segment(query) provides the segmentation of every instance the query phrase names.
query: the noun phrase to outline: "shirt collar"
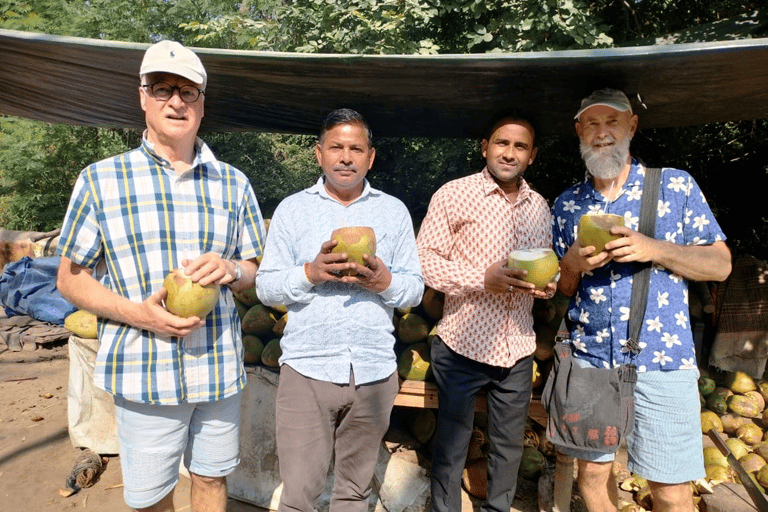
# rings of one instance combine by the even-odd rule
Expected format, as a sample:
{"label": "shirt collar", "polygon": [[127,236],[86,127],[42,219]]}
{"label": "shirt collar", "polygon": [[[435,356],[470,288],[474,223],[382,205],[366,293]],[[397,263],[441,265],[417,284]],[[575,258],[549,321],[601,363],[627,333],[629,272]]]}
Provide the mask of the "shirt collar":
{"label": "shirt collar", "polygon": [[[321,197],[337,202],[339,202],[329,195],[324,184],[325,180],[325,176],[321,175],[315,184],[307,189],[305,190],[309,193],[318,195]],[[364,187],[360,196],[353,200],[351,204],[363,198],[368,195],[379,195],[382,193],[372,187],[366,177],[364,180]]]}
{"label": "shirt collar", "polygon": [[[497,191],[506,197],[505,193],[491,175],[486,165],[481,172],[482,187],[485,196],[489,196]],[[530,199],[530,197],[532,190],[525,179],[521,177],[519,186],[518,201],[526,200]]]}
{"label": "shirt collar", "polygon": [[[193,169],[200,166],[211,172],[221,175],[220,163],[205,142],[196,136],[195,147],[195,155],[192,164],[190,168]],[[164,167],[170,167],[170,162],[166,159],[162,157],[156,152],[154,144],[147,139],[147,129],[142,134],[142,146],[148,155]]]}

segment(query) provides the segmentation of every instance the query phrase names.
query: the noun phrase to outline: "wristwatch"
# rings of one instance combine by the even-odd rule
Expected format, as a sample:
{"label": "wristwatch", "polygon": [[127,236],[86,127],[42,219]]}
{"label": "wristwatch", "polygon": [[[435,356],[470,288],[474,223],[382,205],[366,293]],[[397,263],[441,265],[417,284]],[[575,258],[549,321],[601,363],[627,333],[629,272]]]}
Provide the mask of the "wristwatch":
{"label": "wristwatch", "polygon": [[242,277],[242,270],[240,266],[235,262],[231,260],[230,260],[233,264],[236,270],[236,274],[234,279],[230,282],[230,284],[239,281]]}

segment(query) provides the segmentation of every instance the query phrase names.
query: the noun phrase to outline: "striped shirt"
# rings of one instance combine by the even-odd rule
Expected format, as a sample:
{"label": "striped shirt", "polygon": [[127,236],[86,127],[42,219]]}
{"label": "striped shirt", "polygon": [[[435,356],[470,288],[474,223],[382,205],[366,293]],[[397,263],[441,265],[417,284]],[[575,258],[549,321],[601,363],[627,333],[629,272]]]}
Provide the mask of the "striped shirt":
{"label": "striped shirt", "polygon": [[[76,182],[64,223],[57,252],[77,264],[93,269],[102,261],[106,269],[102,276],[96,276],[108,289],[135,302],[141,302],[160,289],[168,271],[181,266],[181,262],[211,251],[228,259],[251,259],[261,255],[264,236],[264,225],[254,193],[246,176],[238,170],[217,160],[208,147],[198,138],[195,159],[190,169],[180,175],[153,150],[152,144],[144,139],[140,148],[93,164],[83,170]],[[95,363],[94,377],[96,386],[114,395],[133,401],[151,404],[173,404],[219,400],[238,393],[245,385],[240,324],[229,287],[222,286],[218,305],[207,318],[205,326],[182,338],[163,336],[100,317],[98,329],[100,344]]]}
{"label": "striped shirt", "polygon": [[438,326],[438,335],[453,351],[475,361],[499,367],[512,367],[519,360],[532,354],[536,348],[532,314],[533,297],[518,293],[489,293],[484,290],[485,270],[492,264],[506,258],[515,249],[551,247],[551,224],[549,208],[544,198],[533,190],[522,179],[517,199],[513,204],[493,179],[486,168],[481,172],[446,183],[432,197],[427,214],[420,228],[417,243],[426,285],[446,294],[443,317]]}

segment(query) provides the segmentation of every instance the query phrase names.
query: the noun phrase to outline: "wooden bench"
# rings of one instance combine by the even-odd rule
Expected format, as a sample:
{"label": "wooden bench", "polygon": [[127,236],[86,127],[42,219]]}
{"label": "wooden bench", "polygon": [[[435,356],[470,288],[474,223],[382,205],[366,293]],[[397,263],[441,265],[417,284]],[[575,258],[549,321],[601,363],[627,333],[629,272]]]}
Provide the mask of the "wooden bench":
{"label": "wooden bench", "polygon": [[[438,394],[435,382],[427,382],[407,380],[400,380],[400,390],[395,400],[395,405],[405,407],[438,409]],[[547,419],[547,415],[540,400],[540,393],[536,392],[532,395],[529,411],[529,415],[533,420],[542,425],[546,425]],[[485,394],[481,392],[477,398],[475,406],[476,411],[487,411],[487,400]]]}

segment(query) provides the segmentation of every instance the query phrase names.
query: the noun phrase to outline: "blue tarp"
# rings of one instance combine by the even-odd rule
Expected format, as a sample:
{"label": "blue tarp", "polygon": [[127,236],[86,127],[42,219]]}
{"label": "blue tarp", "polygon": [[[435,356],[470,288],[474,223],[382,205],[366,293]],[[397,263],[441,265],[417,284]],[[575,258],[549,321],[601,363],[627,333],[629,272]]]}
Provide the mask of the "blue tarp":
{"label": "blue tarp", "polygon": [[38,320],[54,324],[63,325],[65,317],[78,309],[63,297],[56,288],[56,275],[61,257],[46,257],[36,258],[24,257],[17,261],[6,264],[0,277],[0,300],[5,308],[7,316],[26,315]]}

